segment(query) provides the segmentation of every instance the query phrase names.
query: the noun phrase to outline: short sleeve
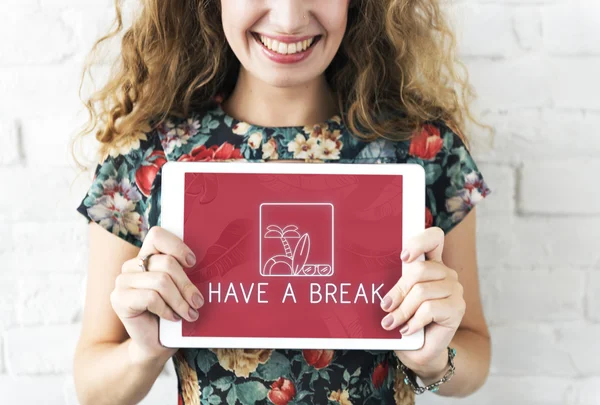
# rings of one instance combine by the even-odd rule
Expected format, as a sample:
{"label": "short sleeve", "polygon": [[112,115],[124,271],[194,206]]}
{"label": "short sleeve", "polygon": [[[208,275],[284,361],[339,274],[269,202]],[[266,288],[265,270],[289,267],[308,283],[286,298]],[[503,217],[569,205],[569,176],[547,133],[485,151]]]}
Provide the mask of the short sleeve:
{"label": "short sleeve", "polygon": [[412,138],[409,148],[407,162],[423,164],[426,175],[426,227],[435,226],[439,227],[447,234],[470,212],[472,208],[490,194],[491,192],[473,158],[462,139],[459,135],[443,122],[436,121],[425,124],[421,132]]}
{"label": "short sleeve", "polygon": [[137,133],[123,141],[110,151],[96,167],[92,183],[87,193],[77,208],[78,212],[87,218],[88,222],[93,221],[115,235],[136,246],[141,247],[148,230],[155,225],[159,225],[160,207],[160,174],[162,165],[167,162],[156,132],[147,131]]}

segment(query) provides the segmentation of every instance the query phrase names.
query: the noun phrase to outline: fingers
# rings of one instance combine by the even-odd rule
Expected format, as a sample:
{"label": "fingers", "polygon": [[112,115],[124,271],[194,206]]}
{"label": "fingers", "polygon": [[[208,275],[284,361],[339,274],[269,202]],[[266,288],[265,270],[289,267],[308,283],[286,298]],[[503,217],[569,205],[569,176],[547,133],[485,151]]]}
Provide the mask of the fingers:
{"label": "fingers", "polygon": [[[146,272],[126,272],[119,275],[116,280],[116,290],[131,290],[152,291],[157,293],[149,296],[141,295],[147,299],[152,299],[147,303],[150,311],[160,315],[152,310],[166,311],[163,306],[168,306],[169,311],[177,313],[181,317],[191,322],[198,320],[198,312],[189,305],[178,288],[175,284],[169,273],[160,271],[150,271]],[[160,303],[154,302],[160,298]]]}
{"label": "fingers", "polygon": [[133,318],[147,311],[151,312],[162,318],[177,321],[181,320],[165,302],[157,291],[153,290],[136,289],[128,288],[114,289],[110,296],[112,307],[120,318]]}
{"label": "fingers", "polygon": [[[460,323],[466,308],[465,300],[460,296],[453,296],[443,299],[425,301],[420,306],[413,317],[408,322],[405,329],[401,331],[403,335],[409,335],[423,328],[433,322],[445,326],[458,329],[458,325],[451,324],[456,320]],[[457,309],[459,312],[457,317]]]}
{"label": "fingers", "polygon": [[418,261],[403,265],[402,275],[398,281],[383,298],[381,304],[382,309],[387,312],[395,310],[410,292],[413,287],[418,283],[440,280],[448,277],[452,279],[457,279],[458,277],[455,271],[438,262]]}
{"label": "fingers", "polygon": [[420,256],[424,254],[426,259],[438,262],[442,262],[442,255],[445,237],[444,231],[438,227],[430,227],[421,233],[411,238],[403,244],[403,250],[401,253],[401,258],[404,263],[409,263]]}
{"label": "fingers", "polygon": [[160,253],[172,256],[179,262],[181,266],[190,267],[194,266],[196,262],[196,257],[189,247],[178,237],[172,233],[159,226],[153,226],[148,232],[139,253],[139,258],[151,253],[156,254]]}
{"label": "fingers", "polygon": [[449,297],[455,292],[456,286],[460,284],[448,279],[419,283],[413,286],[407,296],[398,307],[383,318],[382,323],[382,327],[387,330],[394,329],[404,324],[416,314],[421,306],[427,306],[433,301],[437,301]]}
{"label": "fingers", "polygon": [[[190,306],[197,309],[201,307],[204,303],[204,299],[198,288],[192,283],[178,261],[173,256],[162,254],[157,254],[152,256],[148,259],[147,266],[148,272],[164,272],[169,274],[172,280]],[[122,270],[124,272],[130,272],[139,273],[140,271],[137,263],[139,259],[135,258],[125,263]]]}

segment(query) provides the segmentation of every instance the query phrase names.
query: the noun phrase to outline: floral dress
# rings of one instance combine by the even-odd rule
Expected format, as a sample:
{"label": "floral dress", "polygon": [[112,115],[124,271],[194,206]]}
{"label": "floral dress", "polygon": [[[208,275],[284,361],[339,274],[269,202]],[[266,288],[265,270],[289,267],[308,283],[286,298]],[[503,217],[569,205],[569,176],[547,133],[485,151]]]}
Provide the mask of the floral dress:
{"label": "floral dress", "polygon": [[[366,142],[352,135],[338,115],[311,126],[268,127],[252,125],[229,116],[222,108],[220,99],[216,98],[208,107],[185,118],[171,117],[158,126],[149,127],[116,146],[97,166],[91,187],[77,209],[83,215],[129,243],[140,247],[149,228],[160,224],[161,166],[168,161],[207,161],[240,160],[251,162],[263,162],[269,160],[298,160],[331,163],[416,163],[424,166],[426,177],[426,227],[438,226],[447,233],[465,217],[471,208],[491,192],[460,137],[443,122],[429,122],[408,141],[394,142],[384,139]],[[187,405],[212,404],[270,404],[281,405],[304,404],[414,404],[414,395],[396,370],[397,358],[392,351],[358,350],[329,350],[213,349],[181,348],[173,358],[178,380],[178,403]]]}

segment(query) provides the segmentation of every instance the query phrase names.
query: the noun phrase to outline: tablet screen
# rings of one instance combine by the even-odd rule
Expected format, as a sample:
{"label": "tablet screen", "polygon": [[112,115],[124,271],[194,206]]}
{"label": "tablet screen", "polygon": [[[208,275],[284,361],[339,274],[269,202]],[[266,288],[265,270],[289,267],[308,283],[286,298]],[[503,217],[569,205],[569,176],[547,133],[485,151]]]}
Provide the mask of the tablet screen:
{"label": "tablet screen", "polygon": [[183,240],[197,254],[197,265],[185,271],[204,296],[205,303],[196,322],[182,321],[182,335],[201,337],[321,338],[399,338],[398,330],[386,331],[379,324],[385,314],[380,307],[380,301],[401,275],[403,184],[403,175],[358,174],[230,173],[199,173],[189,172],[184,174]]}

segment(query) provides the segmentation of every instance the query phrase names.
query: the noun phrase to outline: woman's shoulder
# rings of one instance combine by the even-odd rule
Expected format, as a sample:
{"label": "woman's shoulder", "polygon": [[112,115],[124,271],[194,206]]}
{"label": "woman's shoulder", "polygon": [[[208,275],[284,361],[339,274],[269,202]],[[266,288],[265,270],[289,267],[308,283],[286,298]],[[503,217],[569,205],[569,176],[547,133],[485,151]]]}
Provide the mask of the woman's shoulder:
{"label": "woman's shoulder", "polygon": [[478,203],[491,193],[490,189],[468,146],[468,142],[455,126],[445,120],[432,120],[424,123],[419,130],[414,132],[409,140],[395,142],[384,139],[377,141],[362,150],[359,157],[377,156],[381,159],[385,159],[382,163],[404,163],[421,165],[424,169],[426,181],[426,227],[437,226],[443,229],[447,233],[455,227],[471,210]]}
{"label": "woman's shoulder", "polygon": [[156,181],[159,171],[167,160],[156,131],[152,130],[148,123],[132,134],[115,141],[96,165],[91,185],[77,208],[78,212],[91,221],[95,222],[117,236],[134,245],[140,247],[149,228],[158,223],[158,209],[160,196],[158,192],[160,186]]}

